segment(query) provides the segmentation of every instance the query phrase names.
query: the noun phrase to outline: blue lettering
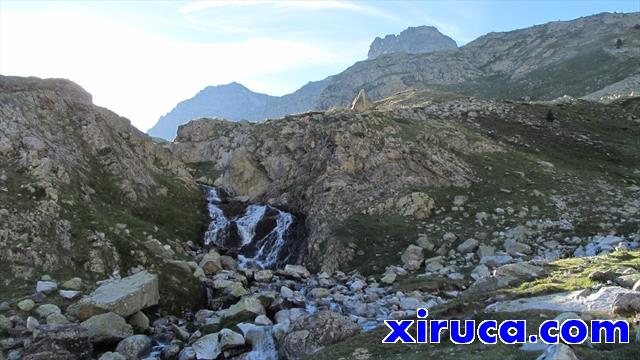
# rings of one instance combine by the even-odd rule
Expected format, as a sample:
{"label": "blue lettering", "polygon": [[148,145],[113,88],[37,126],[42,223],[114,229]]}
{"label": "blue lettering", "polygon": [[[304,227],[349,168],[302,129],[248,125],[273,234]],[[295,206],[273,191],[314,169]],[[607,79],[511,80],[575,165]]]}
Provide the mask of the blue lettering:
{"label": "blue lettering", "polygon": [[385,320],[385,323],[389,328],[391,330],[387,335],[382,341],[382,343],[396,343],[398,340],[402,343],[416,343],[415,339],[407,332],[408,328],[413,324],[414,320]]}

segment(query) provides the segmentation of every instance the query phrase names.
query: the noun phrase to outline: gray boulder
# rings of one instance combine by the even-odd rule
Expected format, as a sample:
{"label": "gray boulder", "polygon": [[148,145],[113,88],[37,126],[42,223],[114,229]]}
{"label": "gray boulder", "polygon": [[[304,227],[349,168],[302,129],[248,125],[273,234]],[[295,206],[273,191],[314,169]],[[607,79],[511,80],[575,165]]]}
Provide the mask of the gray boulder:
{"label": "gray boulder", "polygon": [[124,318],[112,312],[96,315],[81,323],[82,327],[86,328],[93,344],[104,343],[111,343],[119,341],[129,336],[133,335],[133,330],[131,326],[127,324]]}
{"label": "gray boulder", "polygon": [[82,321],[98,313],[105,312],[113,312],[123,317],[127,317],[145,308],[152,306],[157,305],[159,301],[159,288],[158,277],[145,271],[133,275],[119,280],[116,280],[103,284],[87,297],[72,305],[67,310],[69,315]]}
{"label": "gray boulder", "polygon": [[149,354],[152,349],[153,342],[148,336],[142,335],[134,335],[126,338],[119,342],[116,348],[116,352],[123,355],[127,360],[136,360],[142,358],[146,355]]}

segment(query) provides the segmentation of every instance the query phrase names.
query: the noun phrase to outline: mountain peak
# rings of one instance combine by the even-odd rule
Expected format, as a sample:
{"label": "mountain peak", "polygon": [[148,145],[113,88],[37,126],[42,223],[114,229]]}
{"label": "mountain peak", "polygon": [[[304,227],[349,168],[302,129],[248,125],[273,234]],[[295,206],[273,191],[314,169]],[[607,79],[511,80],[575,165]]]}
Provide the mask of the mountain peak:
{"label": "mountain peak", "polygon": [[455,41],[449,37],[441,33],[436,27],[423,25],[424,26],[409,27],[401,32],[399,35],[390,34],[385,36],[384,38],[376,37],[370,46],[368,55],[368,59],[374,59],[381,55],[400,52],[405,53],[425,53],[457,49],[457,45]]}

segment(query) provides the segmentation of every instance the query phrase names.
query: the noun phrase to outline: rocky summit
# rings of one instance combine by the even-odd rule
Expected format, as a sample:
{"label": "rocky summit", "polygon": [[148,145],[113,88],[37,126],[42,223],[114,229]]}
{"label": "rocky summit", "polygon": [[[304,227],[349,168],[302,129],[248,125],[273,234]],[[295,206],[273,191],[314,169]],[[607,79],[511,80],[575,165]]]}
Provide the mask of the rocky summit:
{"label": "rocky summit", "polygon": [[[382,44],[384,54],[352,66],[317,93],[326,110],[299,112],[256,123],[203,117],[181,125],[173,142],[158,142],[133,127],[128,120],[94,104],[91,95],[70,80],[0,76],[0,359],[142,359],[181,360],[458,358],[463,359],[547,359],[638,358],[638,344],[481,344],[383,344],[386,319],[415,319],[417,308],[429,308],[429,319],[524,319],[532,335],[540,322],[550,319],[620,319],[628,321],[635,337],[640,308],[640,102],[638,95],[638,13],[599,15],[509,32],[489,34],[461,48],[437,52],[413,45],[414,37],[437,35],[432,28],[413,28]],[[239,84],[228,106],[243,106],[254,101]]]}
{"label": "rocky summit", "polygon": [[403,31],[398,35],[387,35],[383,38],[376,37],[370,46],[368,54],[368,59],[373,59],[385,54],[398,53],[403,53],[414,54],[453,50],[457,49],[457,45],[455,41],[449,37],[439,32],[438,29],[432,26],[420,26],[418,27],[410,27]]}

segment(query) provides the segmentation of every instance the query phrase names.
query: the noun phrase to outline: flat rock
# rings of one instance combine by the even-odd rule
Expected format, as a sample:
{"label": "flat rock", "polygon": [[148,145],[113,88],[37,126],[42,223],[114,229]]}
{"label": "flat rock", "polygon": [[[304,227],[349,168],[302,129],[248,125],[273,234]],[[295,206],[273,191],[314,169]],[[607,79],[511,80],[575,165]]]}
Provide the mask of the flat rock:
{"label": "flat rock", "polygon": [[516,300],[497,302],[488,306],[485,310],[496,312],[517,312],[531,310],[544,310],[560,312],[568,312],[581,313],[586,312],[590,313],[612,315],[621,311],[636,311],[640,310],[640,293],[631,290],[616,286],[604,287],[595,292],[588,290],[582,290],[567,292]]}
{"label": "flat rock", "polygon": [[145,271],[133,275],[122,279],[109,282],[102,285],[87,297],[83,298],[77,303],[71,306],[68,312],[79,319],[83,320],[101,310],[109,312],[113,312],[123,317],[127,317],[145,308],[152,306],[157,305],[159,301],[159,292],[158,277]]}

